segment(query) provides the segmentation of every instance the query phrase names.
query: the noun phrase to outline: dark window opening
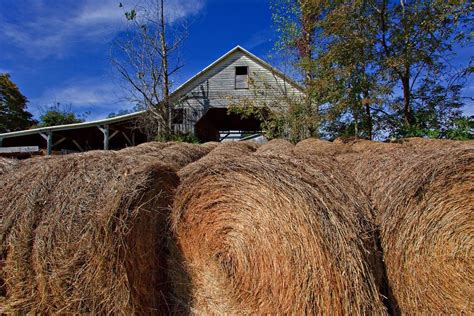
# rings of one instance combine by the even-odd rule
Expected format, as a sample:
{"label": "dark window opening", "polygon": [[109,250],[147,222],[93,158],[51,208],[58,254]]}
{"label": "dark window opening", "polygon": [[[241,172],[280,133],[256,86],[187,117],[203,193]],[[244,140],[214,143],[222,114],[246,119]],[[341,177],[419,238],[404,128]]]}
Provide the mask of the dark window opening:
{"label": "dark window opening", "polygon": [[174,109],[173,111],[172,124],[183,124],[184,120],[184,109],[182,108],[178,109]]}
{"label": "dark window opening", "polygon": [[237,66],[239,67],[235,67],[235,89],[248,89],[248,67],[246,66]]}

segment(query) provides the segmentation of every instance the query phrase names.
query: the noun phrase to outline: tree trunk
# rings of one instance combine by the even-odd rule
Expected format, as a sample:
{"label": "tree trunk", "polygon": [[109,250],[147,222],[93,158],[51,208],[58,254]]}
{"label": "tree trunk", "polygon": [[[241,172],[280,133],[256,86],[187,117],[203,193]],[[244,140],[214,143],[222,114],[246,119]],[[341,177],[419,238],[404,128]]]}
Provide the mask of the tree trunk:
{"label": "tree trunk", "polygon": [[303,68],[304,76],[304,80],[306,91],[305,105],[307,109],[307,114],[311,119],[308,126],[307,126],[310,137],[319,137],[319,131],[315,126],[320,124],[313,124],[313,119],[319,121],[319,109],[314,109],[311,94],[314,77],[314,72],[312,68],[313,50],[313,36],[315,29],[315,20],[317,16],[314,4],[307,0],[305,0],[301,2],[301,36],[297,41],[297,48],[299,52],[299,60]]}
{"label": "tree trunk", "polygon": [[372,134],[373,132],[373,125],[371,113],[369,104],[366,104],[365,107],[366,116],[367,124],[367,136],[369,140],[372,140],[373,136]]}
{"label": "tree trunk", "polygon": [[403,91],[403,109],[404,123],[409,127],[411,127],[414,123],[414,119],[411,106],[411,101],[410,82],[409,69],[407,69],[401,79]]}
{"label": "tree trunk", "polygon": [[[366,87],[363,92],[365,112],[366,120],[366,124],[367,138],[372,141],[373,135],[372,136],[373,131],[373,124],[370,107],[369,100],[369,92]],[[364,70],[365,72],[365,67]]]}
{"label": "tree trunk", "polygon": [[356,106],[352,108],[354,121],[354,135],[356,139],[359,138],[359,115],[357,106]]}
{"label": "tree trunk", "polygon": [[165,109],[165,127],[167,130],[167,135],[172,134],[172,111],[170,102],[169,97],[169,84],[168,61],[168,49],[166,43],[165,23],[164,14],[164,0],[161,0],[160,5],[160,12],[161,16],[160,19],[161,29],[160,36],[162,56],[162,63],[163,85],[162,89],[163,91],[163,101]]}

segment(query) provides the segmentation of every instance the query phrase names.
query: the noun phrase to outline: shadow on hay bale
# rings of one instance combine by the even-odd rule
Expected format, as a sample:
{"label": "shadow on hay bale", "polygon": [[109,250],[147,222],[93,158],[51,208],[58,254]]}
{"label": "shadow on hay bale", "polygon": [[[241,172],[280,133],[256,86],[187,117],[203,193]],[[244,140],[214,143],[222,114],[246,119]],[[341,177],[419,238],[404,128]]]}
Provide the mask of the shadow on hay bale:
{"label": "shadow on hay bale", "polygon": [[357,190],[344,180],[344,175],[339,173],[332,163],[324,159],[310,165],[297,158],[250,155],[242,159],[219,161],[203,165],[189,176],[182,175],[182,181],[175,200],[172,215],[172,228],[177,246],[174,252],[177,261],[183,263],[182,275],[175,271],[174,282],[179,307],[178,313],[190,312],[200,314],[272,314],[276,313],[309,314],[325,313],[338,314],[384,314],[385,310],[378,292],[376,259],[372,224],[365,218],[370,209],[365,199],[359,199],[359,195],[347,193],[347,187]]}
{"label": "shadow on hay bale", "polygon": [[29,167],[25,166],[0,179],[0,216],[2,223],[0,230],[0,278],[2,282],[2,302],[0,313],[130,314],[167,313],[169,308],[167,300],[169,283],[166,276],[165,235],[169,204],[178,182],[174,169],[160,163],[142,163],[140,158],[126,157],[115,152],[92,152],[52,159],[46,159]]}

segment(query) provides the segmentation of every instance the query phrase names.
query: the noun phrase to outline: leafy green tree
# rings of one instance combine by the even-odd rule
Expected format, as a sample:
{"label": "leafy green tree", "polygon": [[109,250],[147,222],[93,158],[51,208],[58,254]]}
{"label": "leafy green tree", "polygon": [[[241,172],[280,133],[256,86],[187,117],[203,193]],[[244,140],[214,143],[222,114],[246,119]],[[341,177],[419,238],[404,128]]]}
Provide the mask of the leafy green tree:
{"label": "leafy green tree", "polygon": [[[450,62],[454,54],[454,46],[472,38],[472,3],[467,1],[411,0],[395,1],[379,0],[330,1],[317,0],[273,0],[273,18],[279,32],[278,50],[287,52],[301,74],[301,81],[305,84],[307,98],[311,100],[296,112],[296,127],[290,123],[292,117],[288,116],[288,127],[297,129],[304,125],[319,128],[322,136],[334,138],[341,135],[371,138],[376,137],[417,135],[435,137],[448,137],[455,126],[466,126],[455,122],[466,122],[461,113],[460,83],[472,70],[472,66],[455,80]],[[308,127],[311,136],[317,136],[319,132],[314,132]]]}
{"label": "leafy green tree", "polygon": [[[399,83],[402,93],[401,102],[394,105],[401,108],[403,121],[406,129],[410,129],[418,123],[414,107],[413,96],[420,80],[426,77],[443,79],[446,69],[446,61],[453,52],[454,44],[466,39],[471,39],[472,27],[469,21],[472,16],[473,8],[470,1],[448,1],[434,0],[428,1],[416,0],[395,2],[386,0],[371,2],[375,8],[375,17],[379,24],[379,45],[381,58],[380,64],[389,74],[392,81]],[[466,28],[471,30],[466,32]]]}
{"label": "leafy green tree", "polygon": [[40,121],[37,127],[42,127],[62,125],[69,124],[80,123],[85,121],[85,117],[87,113],[82,115],[82,117],[77,115],[69,107],[65,107],[60,104],[61,103],[57,103],[53,105],[46,108],[40,116]]}
{"label": "leafy green tree", "polygon": [[[334,126],[343,127],[344,136],[362,137],[372,139],[374,131],[374,120],[373,116],[377,114],[391,88],[378,64],[379,59],[376,48],[378,27],[376,22],[373,18],[374,12],[373,7],[364,2],[360,4],[343,2],[332,7],[325,17],[321,24],[325,36],[331,40],[327,43],[325,51],[321,51],[315,62],[323,66],[318,68],[326,70],[321,72],[319,80],[325,81],[326,87],[326,97],[330,105],[327,110],[325,126],[331,126],[331,122],[336,121]],[[347,122],[348,115],[353,119]],[[330,128],[334,132],[339,129]],[[354,133],[348,136],[347,133]]]}
{"label": "leafy green tree", "polygon": [[16,84],[11,81],[9,74],[0,73],[0,133],[11,132],[26,129],[32,126],[35,122],[32,118],[32,114],[27,111],[26,109],[28,101],[26,97],[22,94]]}
{"label": "leafy green tree", "polygon": [[293,129],[288,132],[293,133],[297,138],[318,137],[320,125],[322,121],[322,106],[327,102],[326,83],[321,75],[325,70],[325,65],[315,61],[325,48],[327,40],[322,31],[321,23],[334,1],[320,0],[272,0],[271,6],[273,21],[280,38],[276,44],[276,48],[280,53],[290,57],[290,61],[300,76],[305,90],[305,100],[299,105],[294,104],[293,108],[289,111],[287,128]]}

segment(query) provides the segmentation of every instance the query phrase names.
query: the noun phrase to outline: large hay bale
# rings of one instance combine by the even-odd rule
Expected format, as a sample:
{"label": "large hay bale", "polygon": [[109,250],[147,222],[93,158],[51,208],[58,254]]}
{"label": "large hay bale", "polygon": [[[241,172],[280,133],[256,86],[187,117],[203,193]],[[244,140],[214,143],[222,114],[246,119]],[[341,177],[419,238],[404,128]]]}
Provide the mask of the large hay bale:
{"label": "large hay bale", "polygon": [[14,169],[17,164],[17,162],[16,160],[0,157],[0,175],[2,175]]}
{"label": "large hay bale", "polygon": [[175,276],[177,301],[180,306],[178,313],[191,312],[198,314],[382,314],[386,311],[378,294],[375,249],[372,224],[366,217],[370,210],[367,200],[361,198],[357,188],[346,181],[344,176],[333,163],[323,158],[310,164],[297,158],[250,155],[243,159],[239,157],[200,166],[199,170],[187,175],[182,174],[182,181],[175,200],[172,216],[172,225],[176,243],[175,255],[184,267],[184,274]]}
{"label": "large hay bale", "polygon": [[24,166],[0,179],[0,267],[1,299],[0,313],[14,313],[49,314],[54,313],[77,314],[135,314],[164,313],[168,312],[165,243],[169,203],[179,181],[173,169],[160,163],[148,164],[139,159],[109,151],[79,154],[53,159],[45,159],[30,166]]}
{"label": "large hay bale", "polygon": [[168,147],[162,150],[157,157],[163,161],[167,163],[172,163],[177,165],[178,169],[182,168],[191,163],[201,158],[206,155],[213,150],[211,146],[202,146],[198,144],[183,143],[179,143]]}
{"label": "large hay bale", "polygon": [[221,143],[217,142],[211,141],[213,142],[207,142],[200,145],[203,147],[210,148],[212,150],[216,148],[216,147],[220,145],[220,144]]}
{"label": "large hay bale", "polygon": [[267,143],[260,146],[257,150],[257,154],[261,155],[265,155],[270,154],[268,155],[277,154],[292,154],[293,150],[295,146],[288,141],[283,139],[273,139]]}
{"label": "large hay bale", "polygon": [[244,141],[242,142],[227,142],[221,143],[213,149],[206,155],[194,162],[179,170],[178,174],[181,178],[181,175],[190,175],[194,172],[198,172],[202,166],[210,166],[219,161],[224,161],[230,159],[234,159],[238,157],[244,157],[249,155],[256,151],[258,147],[256,143]]}
{"label": "large hay bale", "polygon": [[440,148],[436,150],[412,154],[407,150],[389,153],[390,157],[384,173],[380,165],[373,171],[376,173],[372,195],[372,199],[377,212],[377,217],[389,282],[401,311],[405,313],[438,314],[474,314],[474,239],[474,147],[470,149]]}
{"label": "large hay bale", "polygon": [[172,145],[177,144],[174,142],[165,142],[151,141],[153,142],[148,142],[140,144],[136,146],[128,147],[121,149],[119,152],[123,154],[139,155],[152,154]]}
{"label": "large hay bale", "polygon": [[431,150],[443,147],[456,148],[464,148],[468,147],[473,146],[474,141],[471,140],[467,141],[461,141],[441,139],[432,139],[417,137],[411,137],[409,138],[405,138],[397,140],[396,143],[401,144],[407,147],[412,148],[416,150]]}
{"label": "large hay bale", "polygon": [[180,169],[190,163],[195,161],[204,156],[212,150],[212,146],[202,146],[198,144],[169,142],[169,143],[150,142],[138,146],[125,149],[118,151],[118,153],[135,157],[140,157],[143,161],[153,162],[157,161],[173,165],[176,169]]}
{"label": "large hay bale", "polygon": [[377,141],[373,141],[362,139],[357,139],[359,140],[354,140],[347,143],[346,142],[346,146],[350,148],[348,152],[357,152],[374,151],[372,150],[386,152],[397,148],[401,146],[400,145],[392,143],[386,143]]}
{"label": "large hay bale", "polygon": [[331,156],[347,152],[349,149],[345,144],[339,143],[335,143],[328,141],[314,138],[310,138],[297,143],[294,149],[295,154],[300,156],[304,155],[311,156],[317,155],[318,156],[323,155],[327,155]]}

